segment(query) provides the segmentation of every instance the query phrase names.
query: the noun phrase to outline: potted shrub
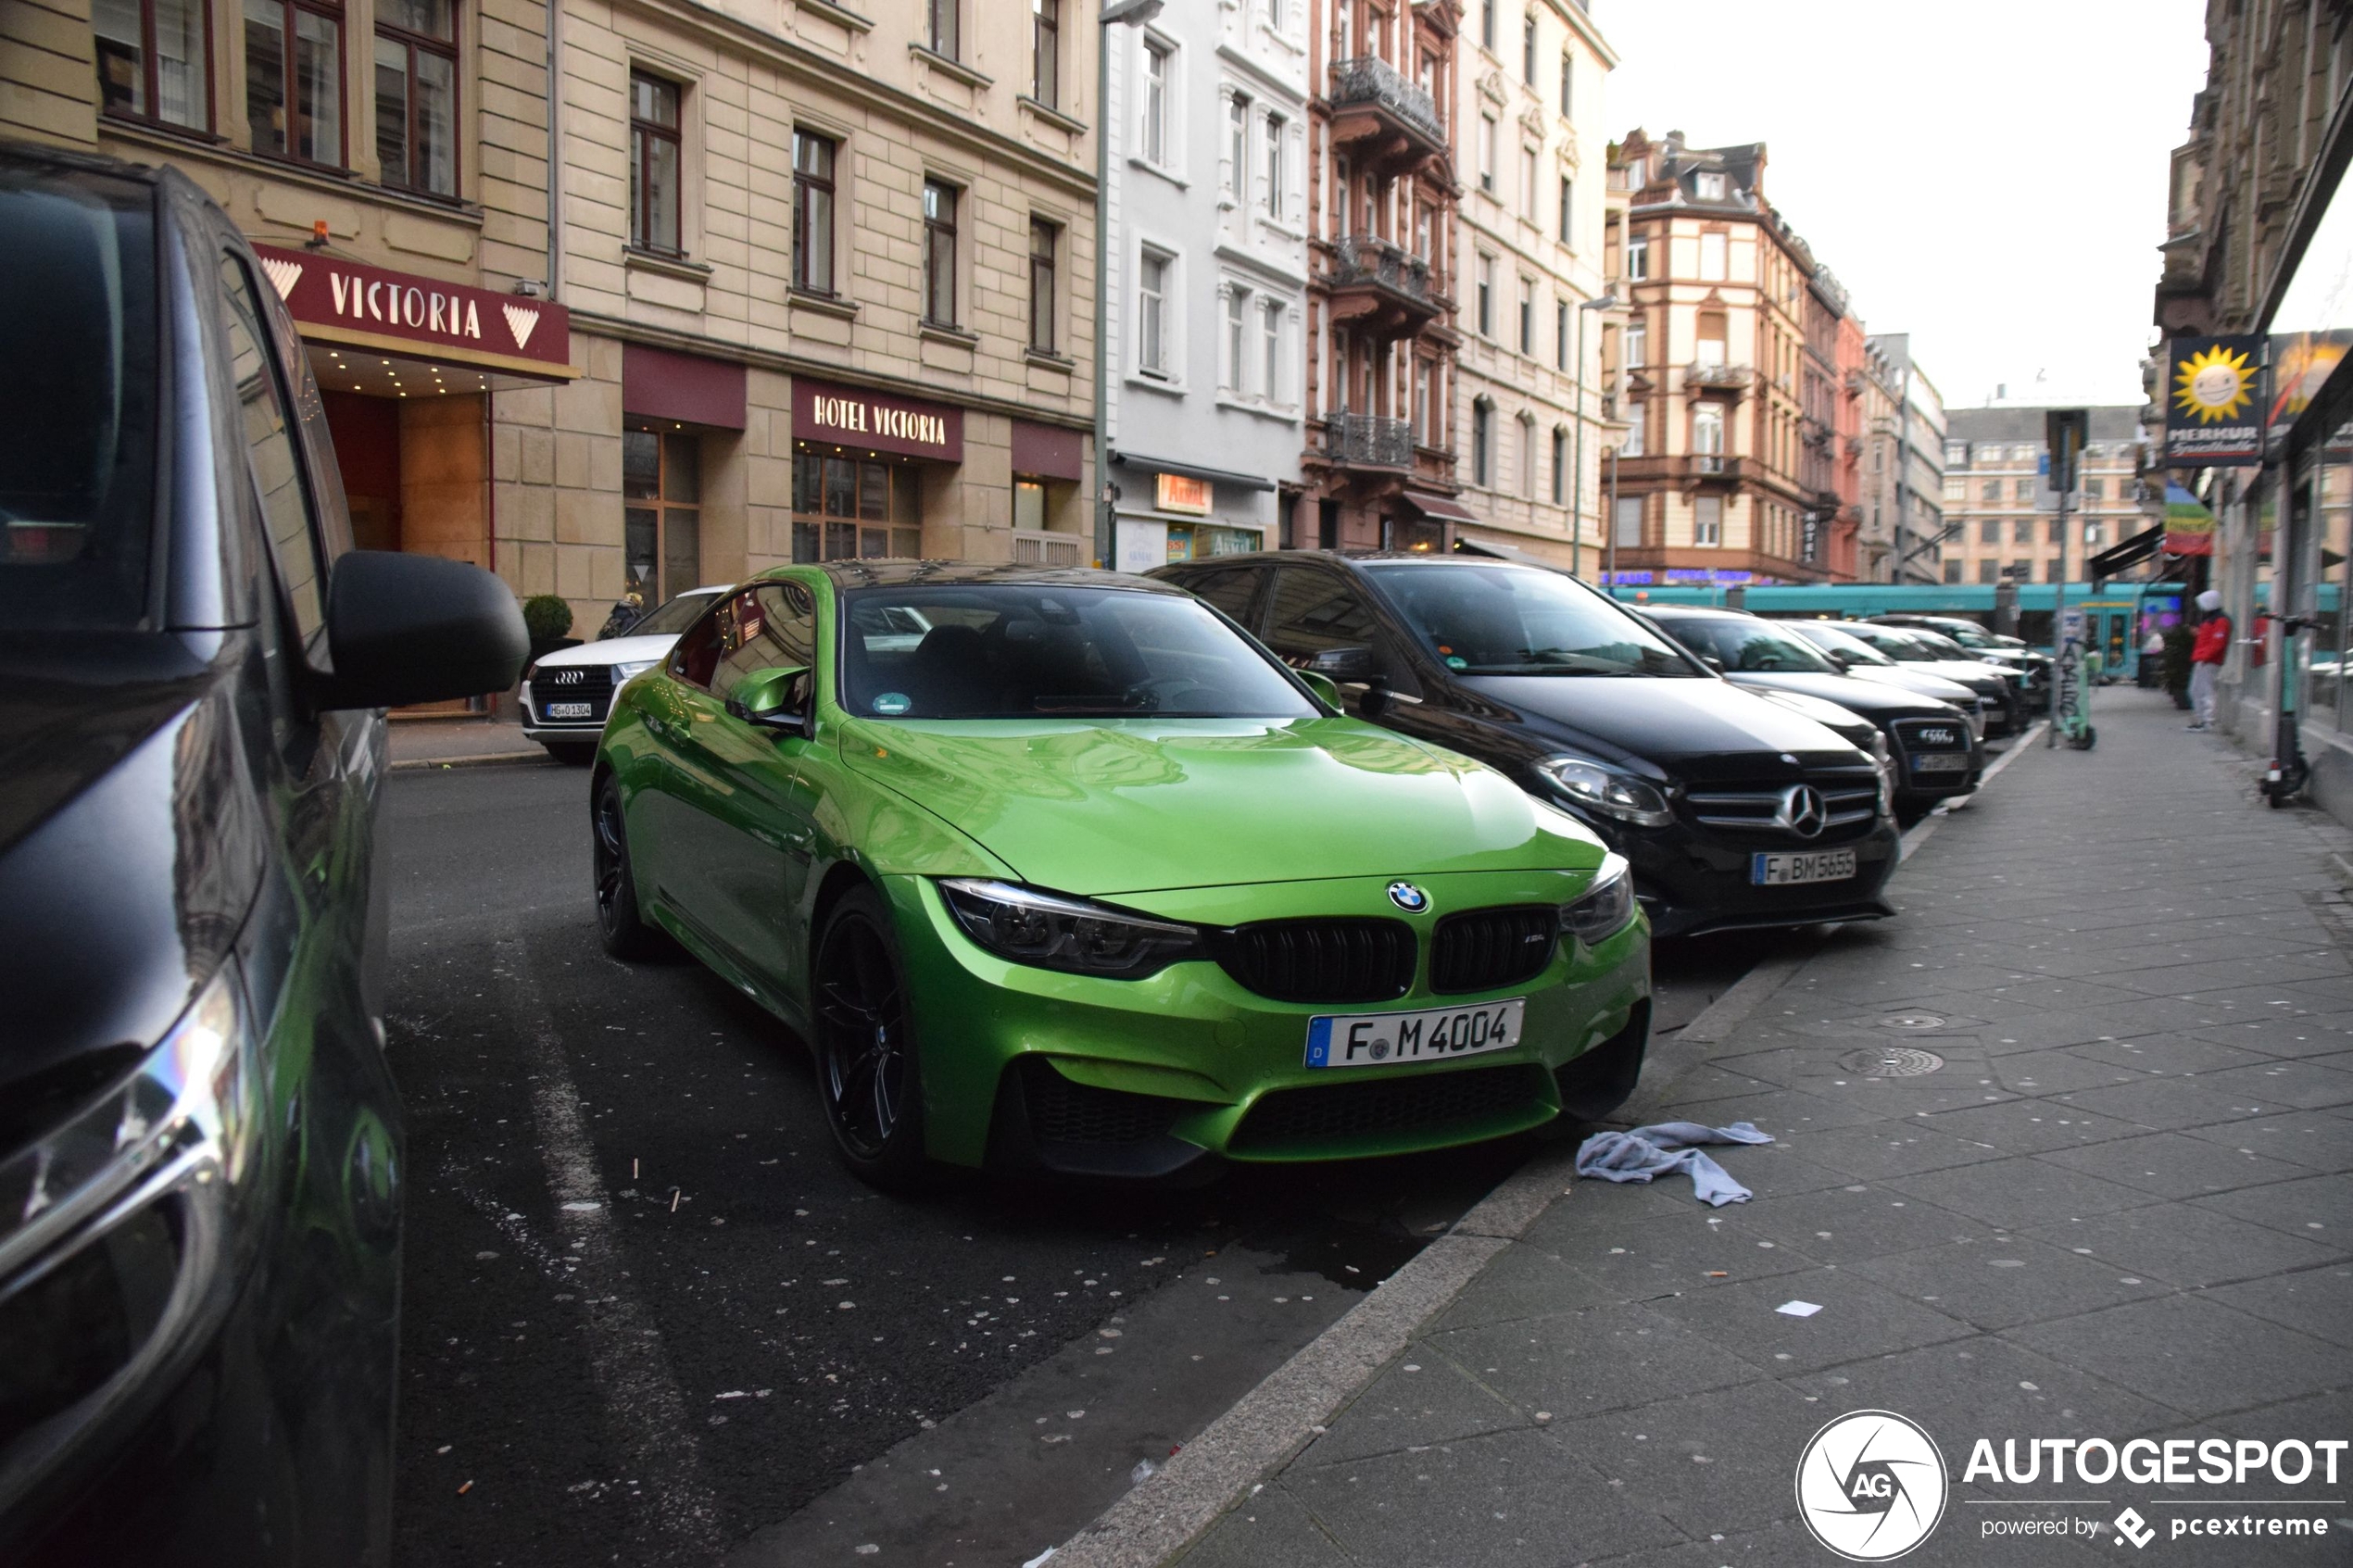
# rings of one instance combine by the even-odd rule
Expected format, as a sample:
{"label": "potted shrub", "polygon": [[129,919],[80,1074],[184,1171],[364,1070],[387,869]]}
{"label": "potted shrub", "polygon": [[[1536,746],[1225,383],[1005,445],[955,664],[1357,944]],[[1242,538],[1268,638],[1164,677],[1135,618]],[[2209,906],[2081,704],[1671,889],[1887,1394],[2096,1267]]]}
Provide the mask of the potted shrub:
{"label": "potted shrub", "polygon": [[579,646],[581,640],[569,635],[573,619],[569,603],[559,595],[544,594],[531,596],[521,606],[530,642],[530,659],[535,660],[560,648]]}

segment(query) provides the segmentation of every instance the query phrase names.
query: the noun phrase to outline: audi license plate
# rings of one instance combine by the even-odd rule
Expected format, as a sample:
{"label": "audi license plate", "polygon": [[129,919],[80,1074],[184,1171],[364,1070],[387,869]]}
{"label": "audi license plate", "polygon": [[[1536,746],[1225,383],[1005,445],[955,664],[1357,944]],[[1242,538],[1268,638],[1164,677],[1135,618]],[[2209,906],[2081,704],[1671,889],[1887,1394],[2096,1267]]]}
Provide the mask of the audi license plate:
{"label": "audi license plate", "polygon": [[544,705],[544,716],[550,720],[584,720],[591,717],[594,704],[587,702],[554,702]]}
{"label": "audi license plate", "polygon": [[1789,885],[1849,879],[1856,875],[1857,868],[1856,853],[1851,849],[1793,853],[1755,853],[1752,858],[1751,883],[1755,885]]}
{"label": "audi license plate", "polygon": [[1966,771],[1969,765],[1969,758],[1967,753],[1914,753],[1909,756],[1910,766],[1915,772],[1944,772]]}
{"label": "audi license plate", "polygon": [[1319,1016],[1310,1019],[1304,1064],[1311,1068],[1368,1067],[1388,1063],[1450,1058],[1511,1048],[1520,1042],[1525,1002],[1517,998],[1477,1006],[1378,1014]]}

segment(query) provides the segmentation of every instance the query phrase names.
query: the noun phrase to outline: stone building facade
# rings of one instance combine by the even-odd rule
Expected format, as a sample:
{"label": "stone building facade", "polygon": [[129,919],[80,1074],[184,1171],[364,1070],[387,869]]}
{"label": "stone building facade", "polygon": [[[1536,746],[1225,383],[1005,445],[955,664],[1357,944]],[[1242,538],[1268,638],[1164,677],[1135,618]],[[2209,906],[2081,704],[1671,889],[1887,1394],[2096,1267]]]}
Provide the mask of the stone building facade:
{"label": "stone building facade", "polygon": [[1583,6],[1567,0],[1471,0],[1469,31],[1456,44],[1453,160],[1463,186],[1457,320],[1463,330],[1453,410],[1461,503],[1478,521],[1460,523],[1457,538],[1514,547],[1564,568],[1599,567],[1604,538],[1603,455],[1611,437],[1602,407],[1603,309],[1586,307],[1604,294],[1603,246],[1606,145],[1601,115],[1604,80],[1617,59]]}
{"label": "stone building facade", "polygon": [[[2045,408],[2010,406],[1950,410],[1947,416],[1943,485],[1944,533],[1939,574],[1944,583],[2047,583],[2060,581],[2059,521],[2054,509],[2037,510],[2038,462],[2045,454]],[[2082,457],[2080,507],[2071,499],[2065,562],[2070,581],[2082,581],[2088,558],[2152,525],[2154,505],[2144,501],[2137,475],[2142,455],[2137,406],[2107,406],[2089,408],[2090,426]]]}
{"label": "stone building facade", "polygon": [[1944,542],[1944,458],[1946,418],[1940,391],[1913,357],[1908,333],[1874,334],[1869,345],[1884,364],[1894,404],[1889,418],[1893,438],[1890,472],[1891,578],[1893,583],[1931,583],[1942,577],[1938,555]]}

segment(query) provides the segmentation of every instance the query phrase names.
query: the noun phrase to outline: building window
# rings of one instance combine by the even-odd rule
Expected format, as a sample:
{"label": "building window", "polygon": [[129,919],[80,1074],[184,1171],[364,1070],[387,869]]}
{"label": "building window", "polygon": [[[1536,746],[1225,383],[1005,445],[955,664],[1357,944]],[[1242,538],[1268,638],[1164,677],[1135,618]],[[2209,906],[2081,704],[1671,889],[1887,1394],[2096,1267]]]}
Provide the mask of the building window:
{"label": "building window", "polygon": [[1280,300],[1268,300],[1262,307],[1263,336],[1263,395],[1269,404],[1280,406],[1286,403],[1282,349],[1285,309]]}
{"label": "building window", "polygon": [[1962,562],[1957,558],[1943,560],[1943,582],[1947,584],[1959,584],[1962,580]]}
{"label": "building window", "polygon": [[1720,282],[1727,279],[1728,236],[1723,232],[1702,233],[1699,237],[1699,276],[1701,281]]}
{"label": "building window", "polygon": [[681,253],[680,223],[681,144],[680,124],[681,89],[675,83],[644,73],[633,73],[631,80],[631,124],[630,244],[640,248],[674,255]]}
{"label": "building window", "polygon": [[1537,84],[1538,24],[1536,16],[1531,12],[1524,15],[1523,29],[1523,81],[1531,88]]}
{"label": "building window", "polygon": [[2001,541],[2001,521],[1996,519],[1987,519],[1981,521],[1980,533],[1981,543],[1988,546],[1998,545]]}
{"label": "building window", "polygon": [[1484,47],[1491,52],[1497,47],[1497,25],[1496,0],[1481,0],[1481,42]]}
{"label": "building window", "polygon": [[1520,189],[1523,216],[1532,224],[1539,220],[1539,157],[1536,148],[1524,145],[1522,150]]}
{"label": "building window", "polygon": [[1142,374],[1165,379],[1170,375],[1167,359],[1168,289],[1172,261],[1168,257],[1147,251],[1142,256],[1139,270],[1138,368]]}
{"label": "building window", "polygon": [[2060,545],[2064,543],[2064,533],[2062,521],[2057,517],[2052,517],[2047,523],[2047,542],[2054,545]]}
{"label": "building window", "polygon": [[1942,491],[1943,498],[1948,501],[1966,501],[1966,482],[1957,477],[1947,477],[1943,481]]}
{"label": "building window", "polygon": [[2097,547],[2103,544],[2103,524],[2094,521],[2083,524],[2083,543],[2088,546]]}
{"label": "building window", "polygon": [[1523,275],[1520,280],[1520,295],[1518,307],[1518,350],[1522,355],[1533,357],[1534,306],[1536,302],[1537,285],[1533,279]]}
{"label": "building window", "polygon": [[1146,161],[1158,165],[1165,165],[1169,144],[1169,125],[1171,48],[1154,40],[1146,40],[1144,46],[1145,82],[1142,105],[1143,124],[1140,143]]}
{"label": "building window", "polygon": [[1967,461],[1967,443],[1959,441],[1947,441],[1944,446],[1944,458],[1947,468],[1966,466]]}
{"label": "building window", "polygon": [[2033,500],[2036,484],[2036,480],[2030,478],[2020,478],[2014,482],[2014,494],[2016,501],[2028,502]]}
{"label": "building window", "polygon": [[1283,216],[1288,194],[1285,178],[1285,144],[1287,122],[1284,116],[1269,112],[1265,119],[1265,212],[1269,218],[1279,221]]}
{"label": "building window", "polygon": [[1049,107],[1059,107],[1059,16],[1061,0],[1031,0],[1033,16],[1032,39],[1032,80],[1031,95],[1035,101]]}
{"label": "building window", "polygon": [[2087,479],[2082,482],[2082,497],[2088,502],[2103,501],[2106,497],[2105,482],[2097,479]]}
{"label": "building window", "polygon": [[1567,175],[1558,179],[1558,218],[1557,239],[1564,245],[1574,245],[1574,182]]}
{"label": "building window", "polygon": [[1620,548],[1640,548],[1643,544],[1643,499],[1638,496],[1619,496],[1615,503],[1615,545]]}
{"label": "building window", "polygon": [[1693,545],[1703,546],[1717,546],[1722,544],[1722,498],[1718,496],[1707,495],[1695,498],[1693,505]]}
{"label": "building window", "polygon": [[[277,0],[245,0],[245,32],[247,114],[252,150],[264,155],[336,168],[344,164],[340,8]],[[191,82],[191,93],[202,84]]]}
{"label": "building window", "polygon": [[956,188],[939,181],[925,180],[923,195],[924,234],[923,291],[925,320],[937,325],[954,326],[957,320],[957,211],[960,194]]}
{"label": "building window", "polygon": [[1976,565],[1976,580],[1981,584],[1993,584],[1997,582],[2000,571],[1999,563],[1995,560],[1987,558],[1979,560]]}
{"label": "building window", "polygon": [[1519,492],[1532,501],[1537,494],[1537,445],[1534,438],[1536,422],[1530,415],[1523,413],[1516,420],[1516,434],[1520,465]]}
{"label": "building window", "polygon": [[1618,449],[1619,458],[1638,458],[1645,455],[1646,406],[1636,402],[1628,410],[1628,427]]}
{"label": "building window", "polygon": [[197,130],[208,128],[208,58],[206,0],[97,0],[92,13],[97,82],[103,113]]}
{"label": "building window", "polygon": [[1493,299],[1495,262],[1492,257],[1482,255],[1478,257],[1477,285],[1477,322],[1479,334],[1491,339],[1493,335]]}
{"label": "building window", "polygon": [[1551,459],[1552,472],[1551,501],[1555,506],[1566,504],[1567,486],[1567,456],[1569,437],[1566,428],[1555,426],[1551,434]]}
{"label": "building window", "polygon": [[1712,401],[1698,403],[1692,407],[1692,449],[1699,458],[1700,472],[1720,471],[1724,443],[1724,410],[1722,405]]}
{"label": "building window", "polygon": [[1421,445],[1433,447],[1439,445],[1438,407],[1432,396],[1433,369],[1431,360],[1418,359],[1416,365],[1413,393],[1413,419]]}
{"label": "building window", "polygon": [[1492,431],[1492,407],[1482,397],[1474,403],[1472,437],[1473,483],[1484,487],[1491,483]]}
{"label": "building window", "polygon": [[1982,500],[1990,503],[1998,503],[2003,499],[2004,484],[2000,479],[1982,481]]}
{"label": "building window", "polygon": [[1057,276],[1060,227],[1048,220],[1033,218],[1030,224],[1029,348],[1048,355],[1057,352]]}
{"label": "building window", "polygon": [[792,283],[797,290],[829,295],[835,292],[834,264],[836,198],[835,172],[838,147],[833,139],[796,130],[793,140],[795,169]]}
{"label": "building window", "polygon": [[1495,194],[1497,188],[1497,164],[1499,157],[1499,129],[1497,118],[1491,114],[1481,116],[1478,177],[1480,189],[1488,194]]}
{"label": "building window", "polygon": [[960,59],[959,0],[925,0],[927,15],[927,44],[932,52],[951,60]]}
{"label": "building window", "polygon": [[374,43],[377,151],[384,183],[442,196],[455,196],[457,186],[455,134],[457,69],[453,0],[380,0]]}
{"label": "building window", "polygon": [[2033,538],[2033,524],[2032,520],[2020,519],[2015,521],[2013,528],[2012,542],[2019,545],[2031,544]]}
{"label": "building window", "polygon": [[1555,309],[1556,366],[1563,370],[1568,370],[1570,361],[1570,306],[1565,301],[1556,301]]}
{"label": "building window", "polygon": [[1647,238],[1636,237],[1629,240],[1626,254],[1626,276],[1629,281],[1647,281],[1651,276],[1649,262],[1649,242]]}
{"label": "building window", "polygon": [[1246,350],[1247,319],[1251,291],[1230,283],[1225,291],[1225,300],[1223,385],[1230,393],[1238,396],[1246,394]]}
{"label": "building window", "polygon": [[1647,366],[1647,324],[1640,320],[1629,320],[1624,331],[1625,357],[1626,369],[1640,370]]}
{"label": "building window", "polygon": [[649,607],[702,582],[699,548],[699,441],[695,435],[632,428],[623,433],[624,528],[624,591]]}
{"label": "building window", "polygon": [[1720,172],[1698,172],[1694,178],[1694,193],[1697,200],[1718,201],[1725,199],[1727,189],[1726,176]]}
{"label": "building window", "polygon": [[1703,367],[1721,367],[1727,363],[1727,344],[1728,316],[1721,312],[1708,311],[1700,313],[1696,323],[1695,363]]}
{"label": "building window", "polygon": [[[913,464],[881,462],[824,453],[805,444],[796,450],[793,460],[792,552],[795,562],[881,558],[916,558],[923,555],[920,521],[920,470]],[[1025,515],[1017,483],[1015,521]]]}
{"label": "building window", "polygon": [[1249,168],[1248,146],[1251,99],[1245,94],[1237,93],[1228,96],[1227,109],[1227,152],[1223,172],[1225,194],[1231,199],[1239,201]]}
{"label": "building window", "polygon": [[1574,73],[1574,60],[1572,53],[1564,49],[1560,58],[1558,106],[1560,114],[1565,118],[1572,115]]}

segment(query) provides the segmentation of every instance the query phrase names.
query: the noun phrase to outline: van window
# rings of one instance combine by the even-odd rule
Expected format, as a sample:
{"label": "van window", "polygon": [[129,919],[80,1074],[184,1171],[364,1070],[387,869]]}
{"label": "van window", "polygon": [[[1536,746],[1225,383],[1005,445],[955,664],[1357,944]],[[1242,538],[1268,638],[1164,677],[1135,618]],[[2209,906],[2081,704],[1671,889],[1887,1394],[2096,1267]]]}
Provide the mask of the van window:
{"label": "van window", "polygon": [[231,363],[253,478],[281,580],[292,608],[299,638],[307,645],[323,622],[324,580],[293,422],[267,345],[268,337],[250,275],[238,258],[223,256],[219,266],[221,286],[229,307],[226,316]]}

